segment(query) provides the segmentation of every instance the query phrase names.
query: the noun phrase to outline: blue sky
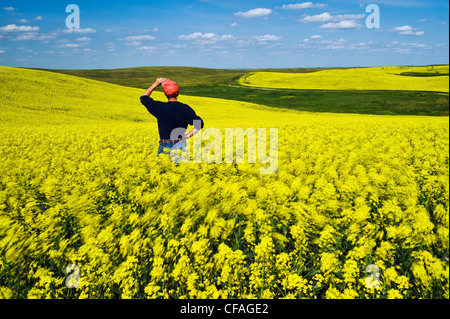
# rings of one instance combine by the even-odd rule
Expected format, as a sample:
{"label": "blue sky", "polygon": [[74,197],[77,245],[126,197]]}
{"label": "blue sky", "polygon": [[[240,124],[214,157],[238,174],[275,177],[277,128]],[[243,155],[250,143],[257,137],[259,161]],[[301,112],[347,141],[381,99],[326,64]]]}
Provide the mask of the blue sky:
{"label": "blue sky", "polygon": [[[219,68],[247,68],[336,67],[449,64],[449,2],[441,0],[322,0],[313,1],[277,0],[273,1],[235,0],[108,1],[102,0],[34,1],[0,0],[0,66],[78,69],[109,68],[120,68],[142,66],[189,66]],[[73,3],[80,7],[80,29],[68,29],[66,25],[66,6]],[[377,4],[380,10],[380,28],[367,28],[366,21],[368,14],[365,8],[370,4]]]}

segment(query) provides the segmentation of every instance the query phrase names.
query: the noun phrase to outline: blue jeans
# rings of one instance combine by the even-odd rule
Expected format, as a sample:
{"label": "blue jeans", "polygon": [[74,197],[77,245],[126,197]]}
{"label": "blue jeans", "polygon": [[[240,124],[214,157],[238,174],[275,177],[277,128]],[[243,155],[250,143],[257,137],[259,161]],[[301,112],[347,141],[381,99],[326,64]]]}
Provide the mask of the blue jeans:
{"label": "blue jeans", "polygon": [[180,164],[182,159],[182,158],[178,153],[179,150],[182,150],[183,154],[186,150],[187,146],[185,142],[181,143],[181,142],[178,143],[169,143],[165,144],[161,143],[159,145],[158,152],[158,156],[162,154],[166,155],[170,155],[172,161],[176,164]]}

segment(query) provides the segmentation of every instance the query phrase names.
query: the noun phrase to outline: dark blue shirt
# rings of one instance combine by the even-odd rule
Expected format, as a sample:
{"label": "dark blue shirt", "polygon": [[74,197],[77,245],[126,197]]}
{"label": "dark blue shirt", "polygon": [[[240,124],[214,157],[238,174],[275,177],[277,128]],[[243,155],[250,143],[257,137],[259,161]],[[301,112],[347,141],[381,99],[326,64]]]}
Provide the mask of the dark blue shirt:
{"label": "dark blue shirt", "polygon": [[[170,140],[172,131],[178,128],[182,128],[187,129],[189,125],[193,126],[198,130],[203,129],[204,125],[203,121],[190,106],[179,102],[162,102],[156,101],[145,95],[141,97],[141,102],[153,116],[154,116],[158,119],[159,132],[161,140]],[[201,126],[197,125],[197,121],[201,121]]]}

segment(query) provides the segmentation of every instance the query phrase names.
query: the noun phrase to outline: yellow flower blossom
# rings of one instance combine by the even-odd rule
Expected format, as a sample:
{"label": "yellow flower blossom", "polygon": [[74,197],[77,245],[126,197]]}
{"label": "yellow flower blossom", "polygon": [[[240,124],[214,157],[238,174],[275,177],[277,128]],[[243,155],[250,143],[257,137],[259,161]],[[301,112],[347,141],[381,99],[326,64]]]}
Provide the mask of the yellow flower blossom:
{"label": "yellow flower blossom", "polygon": [[[198,163],[174,165],[168,157],[157,157],[155,145],[159,139],[157,125],[139,105],[140,90],[41,71],[0,67],[0,298],[99,299],[135,298],[188,299],[331,298],[344,299],[367,298],[449,298],[448,248],[449,244],[449,130],[448,117],[372,116],[353,114],[317,114],[278,110],[243,102],[187,96],[179,97],[203,115],[206,123],[225,134],[226,128],[279,128],[279,168],[276,174],[260,176],[261,163],[214,164]],[[79,267],[79,289],[65,286],[66,279],[77,281],[64,271],[70,263]],[[369,265],[379,268],[379,283],[372,280],[366,270]],[[427,82],[444,81],[445,77],[414,79]],[[293,74],[295,86],[303,75]],[[386,79],[386,72],[371,71]],[[155,99],[165,98],[162,93],[155,92]],[[249,146],[244,158],[256,149]],[[21,91],[34,92],[31,98]],[[63,96],[64,104],[54,98]],[[348,73],[340,69],[332,74]],[[391,71],[411,70],[406,67]]]}

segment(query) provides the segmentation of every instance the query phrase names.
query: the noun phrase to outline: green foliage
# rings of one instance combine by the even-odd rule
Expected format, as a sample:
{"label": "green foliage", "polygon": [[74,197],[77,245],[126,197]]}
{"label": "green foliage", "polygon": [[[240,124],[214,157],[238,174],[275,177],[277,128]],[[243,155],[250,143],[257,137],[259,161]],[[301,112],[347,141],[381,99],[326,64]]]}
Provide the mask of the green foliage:
{"label": "green foliage", "polygon": [[181,94],[184,95],[216,98],[241,101],[264,105],[271,107],[301,111],[325,113],[348,113],[386,115],[408,115],[449,116],[449,94],[437,94],[433,92],[376,91],[340,91],[318,90],[294,90],[251,88],[239,85],[239,79],[250,72],[312,73],[329,69],[270,69],[248,70],[229,70],[176,67],[146,67],[139,68],[104,70],[52,70],[50,71],[66,74],[132,87],[147,89],[154,80],[159,77],[167,77],[176,81],[182,86]]}

